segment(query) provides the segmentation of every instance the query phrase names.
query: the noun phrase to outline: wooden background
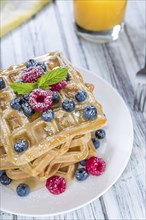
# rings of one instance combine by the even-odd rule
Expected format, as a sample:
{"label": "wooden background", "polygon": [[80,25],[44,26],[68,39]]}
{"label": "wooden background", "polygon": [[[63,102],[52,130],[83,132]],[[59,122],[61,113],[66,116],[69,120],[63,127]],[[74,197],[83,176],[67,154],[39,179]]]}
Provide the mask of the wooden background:
{"label": "wooden background", "polygon": [[[127,167],[121,177],[111,189],[105,194],[94,202],[88,205],[83,208],[67,214],[53,217],[47,217],[42,219],[53,220],[89,220],[109,220],[142,220],[146,219],[145,212],[145,183],[144,179],[145,173],[145,162],[144,158],[145,150],[145,117],[143,113],[133,111],[133,102],[136,86],[135,79],[135,75],[138,70],[144,66],[145,55],[146,27],[145,0],[129,0],[126,15],[126,25],[125,30],[118,41],[108,44],[96,45],[78,38],[75,33],[73,23],[72,0],[58,0],[44,8],[40,13],[35,16],[29,21],[1,39],[1,68],[5,68],[11,65],[18,64],[36,56],[44,54],[50,51],[60,50],[64,52],[70,61],[74,64],[91,70],[108,81],[121,95],[124,99],[131,113],[134,126],[134,144],[131,157]],[[32,218],[13,215],[1,212],[1,220],[37,220],[40,218]]]}

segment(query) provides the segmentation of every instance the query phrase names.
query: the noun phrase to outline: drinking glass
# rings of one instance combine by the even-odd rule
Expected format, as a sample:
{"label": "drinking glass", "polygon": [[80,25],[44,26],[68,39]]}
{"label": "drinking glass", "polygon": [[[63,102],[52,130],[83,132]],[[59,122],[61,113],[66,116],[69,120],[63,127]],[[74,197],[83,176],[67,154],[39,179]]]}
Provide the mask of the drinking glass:
{"label": "drinking glass", "polygon": [[123,29],[124,25],[124,18],[127,2],[127,0],[74,0],[74,9],[75,25],[77,34],[85,39],[96,43],[100,43],[109,42],[118,39],[120,34]]}

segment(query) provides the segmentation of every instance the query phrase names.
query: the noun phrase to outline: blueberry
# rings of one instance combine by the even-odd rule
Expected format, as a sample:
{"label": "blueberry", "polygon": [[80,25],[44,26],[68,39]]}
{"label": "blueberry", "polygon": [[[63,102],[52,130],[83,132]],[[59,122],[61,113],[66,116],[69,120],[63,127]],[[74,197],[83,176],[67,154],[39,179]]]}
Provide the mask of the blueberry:
{"label": "blueberry", "polygon": [[27,103],[23,103],[22,106],[22,110],[25,116],[28,116],[26,117],[33,115],[35,112],[35,110],[31,108],[31,106],[26,102]]}
{"label": "blueberry", "polygon": [[0,177],[0,180],[1,184],[5,185],[9,185],[10,184],[12,180],[5,174],[7,173],[3,173]]}
{"label": "blueberry", "polygon": [[21,110],[23,101],[20,97],[18,97],[14,99],[10,102],[10,106],[14,109],[17,110]]}
{"label": "blueberry", "polygon": [[95,139],[92,139],[92,141],[96,150],[97,149],[100,147],[100,142],[97,138],[93,138]]}
{"label": "blueberry", "polygon": [[58,92],[57,92],[53,92],[53,103],[58,103],[59,101],[59,97],[60,99],[59,94]]}
{"label": "blueberry", "polygon": [[47,69],[46,66],[43,62],[37,62],[36,66],[40,66],[44,71],[45,73]]}
{"label": "blueberry", "polygon": [[72,112],[75,108],[75,104],[73,100],[69,99],[65,99],[62,103],[62,107],[64,110],[68,112]]}
{"label": "blueberry", "polygon": [[86,161],[86,159],[79,162],[79,163],[81,166],[85,166],[86,164],[87,159]]}
{"label": "blueberry", "polygon": [[27,62],[26,63],[26,67],[28,68],[34,66],[40,66],[44,71],[45,73],[47,69],[45,64],[42,62],[38,62],[35,60],[31,59]]}
{"label": "blueberry", "polygon": [[89,120],[91,120],[95,118],[97,114],[97,110],[96,107],[91,105],[91,106],[84,107],[86,108],[83,110],[83,116]]}
{"label": "blueberry", "polygon": [[52,110],[48,110],[43,112],[41,117],[42,119],[43,120],[49,122],[53,120],[54,118],[54,112]]}
{"label": "blueberry", "polygon": [[106,134],[106,132],[102,129],[100,129],[95,132],[95,136],[99,139],[101,139],[105,138]]}
{"label": "blueberry", "polygon": [[29,94],[24,94],[23,96],[23,100],[24,102],[28,102],[29,100]]}
{"label": "blueberry", "polygon": [[23,183],[22,183],[18,185],[16,189],[17,194],[21,197],[25,197],[26,196],[30,193],[30,189],[28,185]]}
{"label": "blueberry", "polygon": [[75,97],[78,102],[82,102],[86,100],[87,97],[87,93],[84,91],[80,90],[76,93]]}
{"label": "blueberry", "polygon": [[87,179],[89,175],[86,170],[85,168],[80,168],[76,170],[75,175],[75,176],[78,181],[83,181]]}
{"label": "blueberry", "polygon": [[29,68],[29,67],[36,66],[37,65],[37,61],[36,61],[32,59],[31,59],[26,63],[26,67]]}
{"label": "blueberry", "polygon": [[70,74],[68,72],[66,76],[66,81],[69,81],[70,79]]}
{"label": "blueberry", "polygon": [[18,153],[20,153],[26,150],[27,150],[28,146],[28,142],[27,142],[23,140],[18,140],[14,145],[14,150]]}
{"label": "blueberry", "polygon": [[0,176],[3,176],[1,175],[5,173],[5,171],[4,170],[0,170]]}
{"label": "blueberry", "polygon": [[0,81],[0,90],[4,89],[6,85],[5,86],[5,82],[3,78],[1,76]]}

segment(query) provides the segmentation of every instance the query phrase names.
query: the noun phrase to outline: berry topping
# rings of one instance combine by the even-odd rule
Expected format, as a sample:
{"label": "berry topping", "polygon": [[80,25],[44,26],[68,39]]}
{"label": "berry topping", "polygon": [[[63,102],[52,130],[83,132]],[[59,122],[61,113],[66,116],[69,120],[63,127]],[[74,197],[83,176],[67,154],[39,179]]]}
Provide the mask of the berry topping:
{"label": "berry topping", "polygon": [[23,101],[20,97],[18,97],[14,99],[10,102],[10,106],[14,109],[17,110],[21,110]]}
{"label": "berry topping", "polygon": [[21,197],[25,197],[26,196],[30,193],[30,189],[28,185],[26,184],[21,183],[21,184],[18,185],[16,189],[17,194]]}
{"label": "berry topping", "polygon": [[93,138],[95,139],[92,139],[92,141],[96,150],[97,149],[100,147],[100,142],[97,138]]}
{"label": "berry topping", "polygon": [[79,162],[79,163],[81,166],[85,166],[86,164],[87,159],[86,161],[86,159]]}
{"label": "berry topping", "polygon": [[37,64],[37,61],[32,59],[30,59],[26,64],[27,69],[28,68],[34,66],[38,65]]}
{"label": "berry topping", "polygon": [[86,108],[83,110],[83,113],[84,117],[88,119],[89,120],[91,120],[95,118],[97,114],[97,110],[96,107],[91,105],[91,106],[84,107]]}
{"label": "berry topping", "polygon": [[26,63],[26,67],[29,68],[35,66],[40,66],[44,71],[45,73],[46,71],[46,65],[42,62],[38,62],[35,60],[31,59]]}
{"label": "berry topping", "polygon": [[47,69],[45,64],[41,62],[37,62],[37,66],[40,66],[44,71],[45,73]]}
{"label": "berry topping", "polygon": [[59,95],[59,93],[54,91],[53,94],[53,103],[58,103],[60,98]]}
{"label": "berry topping", "polygon": [[71,74],[67,73],[66,78],[67,81],[71,80],[70,79],[70,75]]}
{"label": "berry topping", "polygon": [[48,179],[47,179],[46,183],[46,187],[51,193],[56,195],[60,194],[64,192],[66,188],[66,182],[64,178],[62,177],[57,176],[53,176],[51,177]]}
{"label": "berry topping", "polygon": [[75,97],[78,102],[82,102],[86,100],[87,97],[87,93],[84,91],[80,90],[76,93]]}
{"label": "berry topping", "polygon": [[50,109],[51,110],[47,110],[43,112],[41,117],[42,119],[43,120],[49,122],[53,120],[54,118],[54,112]]}
{"label": "berry topping", "polygon": [[44,111],[50,108],[52,104],[53,100],[53,92],[49,90],[36,89],[34,90],[30,93],[29,99],[29,103],[31,107],[37,111]]}
{"label": "berry topping", "polygon": [[5,170],[0,170],[0,176],[2,176],[5,172]]}
{"label": "berry topping", "polygon": [[0,177],[0,183],[4,185],[9,185],[10,184],[12,180],[5,174],[7,173],[3,173]]}
{"label": "berry topping", "polygon": [[69,99],[65,99],[62,103],[62,107],[64,110],[68,112],[72,112],[75,108],[75,104],[73,100]]}
{"label": "berry topping", "polygon": [[29,94],[24,94],[23,96],[23,100],[24,102],[28,102],[29,100]]}
{"label": "berry topping", "polygon": [[75,175],[76,179],[79,181],[83,181],[87,179],[89,175],[86,170],[87,169],[82,168],[80,168],[76,170]]}
{"label": "berry topping", "polygon": [[1,76],[0,81],[0,90],[4,89],[6,85],[5,86],[5,82],[3,78]]}
{"label": "berry topping", "polygon": [[100,129],[95,132],[95,136],[99,139],[104,139],[106,135],[106,132],[102,129]]}
{"label": "berry topping", "polygon": [[64,88],[67,84],[66,80],[62,80],[62,81],[51,86],[51,90],[54,91],[58,91]]}
{"label": "berry topping", "polygon": [[92,157],[86,161],[86,169],[88,173],[93,175],[98,176],[100,175],[105,171],[106,165],[105,161],[101,158],[93,157]]}
{"label": "berry topping", "polygon": [[38,79],[39,78],[44,74],[44,70],[39,66],[35,67],[31,67],[27,69],[26,68],[23,72],[22,78],[23,82],[31,83],[32,82],[36,82]]}
{"label": "berry topping", "polygon": [[26,117],[33,115],[35,112],[35,110],[30,107],[32,106],[28,105],[30,104],[26,102],[22,104],[22,110],[25,116],[28,116]]}
{"label": "berry topping", "polygon": [[26,150],[27,150],[28,146],[28,142],[27,142],[23,140],[18,140],[14,145],[14,150],[18,153],[20,153]]}

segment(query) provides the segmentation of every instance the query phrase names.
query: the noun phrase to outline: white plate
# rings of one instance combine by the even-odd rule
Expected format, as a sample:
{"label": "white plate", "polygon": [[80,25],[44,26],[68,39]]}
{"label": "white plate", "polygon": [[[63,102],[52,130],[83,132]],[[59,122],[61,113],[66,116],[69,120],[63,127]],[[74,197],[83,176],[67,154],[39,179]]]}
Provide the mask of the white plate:
{"label": "white plate", "polygon": [[96,177],[90,176],[86,181],[82,182],[78,182],[74,180],[69,183],[66,192],[60,195],[56,196],[49,193],[46,188],[37,191],[32,193],[28,197],[22,198],[18,197],[14,192],[4,186],[1,186],[1,209],[6,212],[29,216],[47,216],[61,214],[81,207],[93,201],[98,198],[106,192],[117,180],[120,176],[124,170],[129,160],[133,144],[133,129],[131,117],[127,108],[123,100],[116,90],[111,87],[108,83],[91,72],[80,68],[80,72],[82,73],[84,77],[86,82],[92,82],[95,86],[94,94],[97,100],[102,104],[103,108],[108,120],[108,124],[106,128],[107,135],[106,142],[102,142],[100,149],[98,151],[98,155],[102,157],[106,160],[107,164],[107,168],[105,173],[101,177]]}

